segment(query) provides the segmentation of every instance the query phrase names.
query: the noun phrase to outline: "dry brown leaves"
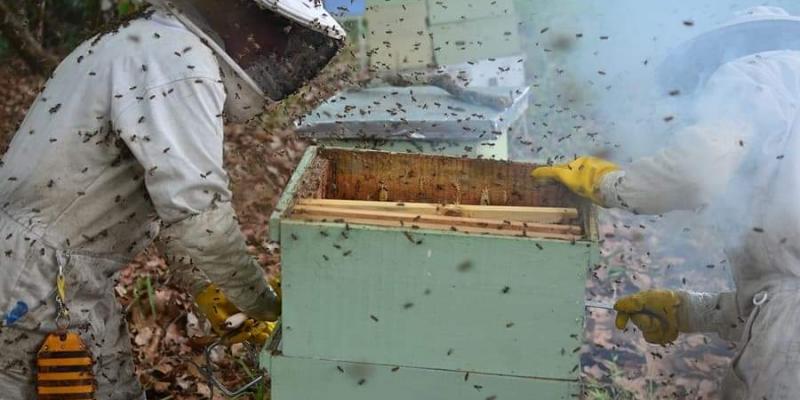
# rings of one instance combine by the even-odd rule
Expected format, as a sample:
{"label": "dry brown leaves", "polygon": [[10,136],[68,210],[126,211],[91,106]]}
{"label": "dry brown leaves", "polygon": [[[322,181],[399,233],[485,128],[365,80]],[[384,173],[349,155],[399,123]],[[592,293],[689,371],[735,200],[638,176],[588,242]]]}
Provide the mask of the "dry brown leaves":
{"label": "dry brown leaves", "polygon": [[[600,232],[602,239],[602,263],[595,267],[587,286],[589,298],[613,303],[615,299],[642,290],[661,288],[716,292],[730,289],[727,267],[721,248],[710,231],[690,215],[671,215],[664,217],[635,216],[622,211],[603,211],[600,217]],[[630,325],[625,332],[618,331],[614,326],[614,313],[602,310],[587,310],[587,345],[582,356],[583,374],[587,381],[595,383],[611,393],[624,393],[632,397],[619,398],[675,399],[692,398],[712,399],[720,397],[718,385],[728,366],[732,352],[732,344],[710,335],[682,335],[677,342],[666,347],[648,344],[641,338],[641,333]],[[715,269],[706,267],[715,263]]]}
{"label": "dry brown leaves", "polygon": [[16,59],[2,59],[0,69],[0,154],[5,152],[12,135],[24,117],[27,110],[38,92],[41,85],[44,81],[41,77],[34,75],[26,68],[24,63]]}

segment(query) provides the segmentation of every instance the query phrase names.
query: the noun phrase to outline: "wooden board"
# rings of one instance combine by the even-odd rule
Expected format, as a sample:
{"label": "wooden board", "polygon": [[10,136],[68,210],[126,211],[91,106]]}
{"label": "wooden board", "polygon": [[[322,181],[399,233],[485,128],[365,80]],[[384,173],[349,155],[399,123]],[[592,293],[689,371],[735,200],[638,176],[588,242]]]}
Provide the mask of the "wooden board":
{"label": "wooden board", "polygon": [[403,213],[393,212],[314,206],[297,205],[292,210],[293,214],[300,217],[311,216],[318,216],[348,220],[353,219],[376,220],[376,221],[393,222],[400,225],[410,225],[416,223],[422,223],[434,225],[440,225],[442,229],[462,228],[463,227],[485,229],[489,231],[501,230],[514,232],[519,235],[525,232],[550,233],[568,235],[578,239],[582,233],[580,226],[568,225],[532,223],[525,222],[448,216]]}
{"label": "wooden board", "polygon": [[433,45],[427,30],[417,32],[405,33],[407,32],[375,33],[370,36],[368,52],[370,59],[370,65],[373,69],[383,72],[427,67],[433,64]]}
{"label": "wooden board", "polygon": [[487,206],[420,203],[405,203],[347,200],[306,198],[298,200],[296,204],[304,206],[317,206],[395,212],[402,212],[420,215],[440,215],[457,217],[480,218],[516,221],[547,224],[572,224],[577,222],[578,216],[578,210],[574,208],[544,207]]}
{"label": "wooden board", "polygon": [[324,215],[320,216],[316,215],[299,215],[295,219],[307,222],[332,222],[356,225],[363,225],[379,227],[401,228],[409,230],[416,230],[421,229],[456,232],[479,235],[487,235],[506,236],[549,239],[567,241],[575,241],[580,239],[579,235],[563,234],[546,232],[526,231],[519,231],[508,229],[502,229],[480,228],[476,227],[447,225],[419,222],[415,222],[403,223],[402,221],[390,220],[383,220],[363,218],[347,218],[333,217]]}
{"label": "wooden board", "polygon": [[[504,160],[508,160],[508,141],[506,131],[501,135],[496,135],[490,140],[465,140],[453,141],[444,139],[430,140],[394,140],[378,138],[363,138],[364,134],[360,132],[369,132],[369,135],[379,135],[407,128],[409,124],[386,123],[378,130],[368,130],[357,128],[353,131],[354,126],[346,126],[342,123],[337,123],[335,134],[330,134],[337,139],[322,138],[316,139],[317,143],[325,147],[338,148],[350,148],[358,150],[369,150],[410,154],[431,154],[455,157],[462,157]],[[424,129],[420,129],[426,135],[430,135],[431,131]],[[443,125],[432,121],[431,125],[441,127]],[[354,137],[359,135],[360,133],[362,137]],[[491,142],[492,146],[486,145]]]}
{"label": "wooden board", "polygon": [[[463,23],[464,21],[497,17],[502,17],[516,14],[513,0],[493,0],[488,5],[486,0],[463,0],[455,1],[427,0],[428,4],[428,17],[430,24],[455,23]],[[488,26],[496,22],[491,20],[484,21]]]}
{"label": "wooden board", "polygon": [[301,181],[298,188],[297,197],[302,198],[319,198],[325,196],[331,175],[331,161],[321,157],[315,157],[309,164],[307,168],[302,175]]}
{"label": "wooden board", "polygon": [[382,71],[430,66],[433,62],[433,47],[432,42],[426,21],[427,15],[427,7],[424,0],[399,2],[377,2],[368,6],[365,15],[367,22],[367,34],[368,52],[372,68]]}
{"label": "wooden board", "polygon": [[281,238],[283,284],[283,352],[286,356],[335,360],[349,360],[437,369],[478,371],[486,373],[561,379],[577,379],[579,358],[572,350],[581,344],[585,276],[597,250],[592,241],[573,242],[511,237],[469,235],[459,232],[404,229],[282,219]]}
{"label": "wooden board", "polygon": [[[327,183],[320,180],[312,180],[308,179],[311,170],[311,166],[319,159],[317,147],[311,146],[306,151],[297,166],[289,181],[286,185],[278,202],[275,206],[269,220],[269,239],[273,242],[280,242],[280,223],[281,219],[295,201],[295,197],[304,193],[308,196],[313,196],[318,193],[321,189],[326,187]],[[330,173],[326,171],[323,180],[330,176]]]}
{"label": "wooden board", "polygon": [[482,204],[481,199],[488,197],[489,205],[580,208],[582,201],[560,184],[536,182],[529,174],[536,165],[501,161],[412,154],[389,153],[373,151],[356,151],[340,149],[319,149],[319,156],[331,161],[331,175],[325,197],[329,199],[358,200],[384,200],[394,202],[408,202],[477,205]]}
{"label": "wooden board", "polygon": [[472,372],[403,367],[356,362],[322,360],[275,355],[262,357],[265,362],[263,367],[269,371],[272,380],[271,399],[276,400],[475,400],[495,399],[500,400],[572,400],[578,397],[580,390],[579,382],[572,380],[566,381],[495,375]]}
{"label": "wooden board", "polygon": [[430,28],[433,40],[435,62],[439,65],[458,64],[472,60],[475,61],[485,59],[518,55],[523,53],[520,36],[518,32],[519,20],[515,14],[495,18],[470,20],[459,22],[432,25]]}

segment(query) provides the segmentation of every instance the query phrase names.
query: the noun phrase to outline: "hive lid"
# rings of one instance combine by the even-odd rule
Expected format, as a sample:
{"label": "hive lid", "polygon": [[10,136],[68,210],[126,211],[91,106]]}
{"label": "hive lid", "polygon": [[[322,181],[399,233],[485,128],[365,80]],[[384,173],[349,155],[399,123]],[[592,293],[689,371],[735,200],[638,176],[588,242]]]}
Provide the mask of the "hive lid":
{"label": "hive lid", "polygon": [[506,109],[498,110],[489,107],[467,103],[457,99],[442,89],[430,86],[386,87],[352,90],[345,91],[327,100],[303,119],[299,125],[298,133],[304,137],[323,139],[382,139],[405,140],[456,140],[461,141],[490,140],[507,131],[510,126],[522,116],[527,108],[529,92],[529,87],[507,87],[471,88],[473,90],[510,99],[512,104]]}

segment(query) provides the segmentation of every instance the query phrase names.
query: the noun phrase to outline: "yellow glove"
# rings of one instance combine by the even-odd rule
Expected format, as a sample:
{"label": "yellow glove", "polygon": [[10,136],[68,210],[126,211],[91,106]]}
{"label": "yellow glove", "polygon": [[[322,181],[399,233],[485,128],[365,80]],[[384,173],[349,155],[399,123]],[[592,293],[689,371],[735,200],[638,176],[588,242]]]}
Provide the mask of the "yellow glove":
{"label": "yellow glove", "polygon": [[195,298],[199,311],[208,319],[214,332],[221,337],[226,337],[226,343],[232,344],[247,341],[257,344],[263,344],[272,332],[275,326],[275,322],[258,321],[252,318],[248,318],[238,327],[233,329],[226,325],[230,317],[242,313],[234,304],[230,302],[218,287],[214,284],[209,284]]}
{"label": "yellow glove", "polygon": [[280,299],[282,298],[281,283],[281,272],[279,271],[269,277],[268,279],[268,283],[273,289],[277,295],[279,300]]}
{"label": "yellow glove", "polygon": [[546,167],[540,167],[533,170],[531,174],[535,179],[552,179],[558,181],[577,194],[588,199],[597,204],[601,204],[602,200],[599,196],[599,187],[604,176],[609,173],[620,169],[616,165],[608,161],[593,157],[581,157],[569,163]]}
{"label": "yellow glove", "polygon": [[655,344],[665,345],[677,339],[679,331],[681,331],[682,326],[678,316],[681,300],[677,292],[667,290],[649,290],[625,297],[616,302],[614,307],[617,312],[616,327],[622,331],[630,319],[641,330],[646,341]]}

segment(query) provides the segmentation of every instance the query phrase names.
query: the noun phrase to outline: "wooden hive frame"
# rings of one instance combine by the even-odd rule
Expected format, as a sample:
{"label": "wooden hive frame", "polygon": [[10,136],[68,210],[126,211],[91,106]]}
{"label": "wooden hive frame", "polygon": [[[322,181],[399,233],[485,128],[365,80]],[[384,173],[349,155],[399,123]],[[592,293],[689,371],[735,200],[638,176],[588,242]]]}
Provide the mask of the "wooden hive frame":
{"label": "wooden hive frame", "polygon": [[292,207],[292,217],[309,221],[333,222],[419,229],[449,230],[467,233],[556,239],[573,241],[583,238],[588,230],[587,219],[588,209],[582,201],[559,184],[535,182],[529,175],[535,165],[492,160],[473,159],[413,154],[393,154],[371,151],[351,151],[339,149],[319,149],[317,156],[303,177]]}

